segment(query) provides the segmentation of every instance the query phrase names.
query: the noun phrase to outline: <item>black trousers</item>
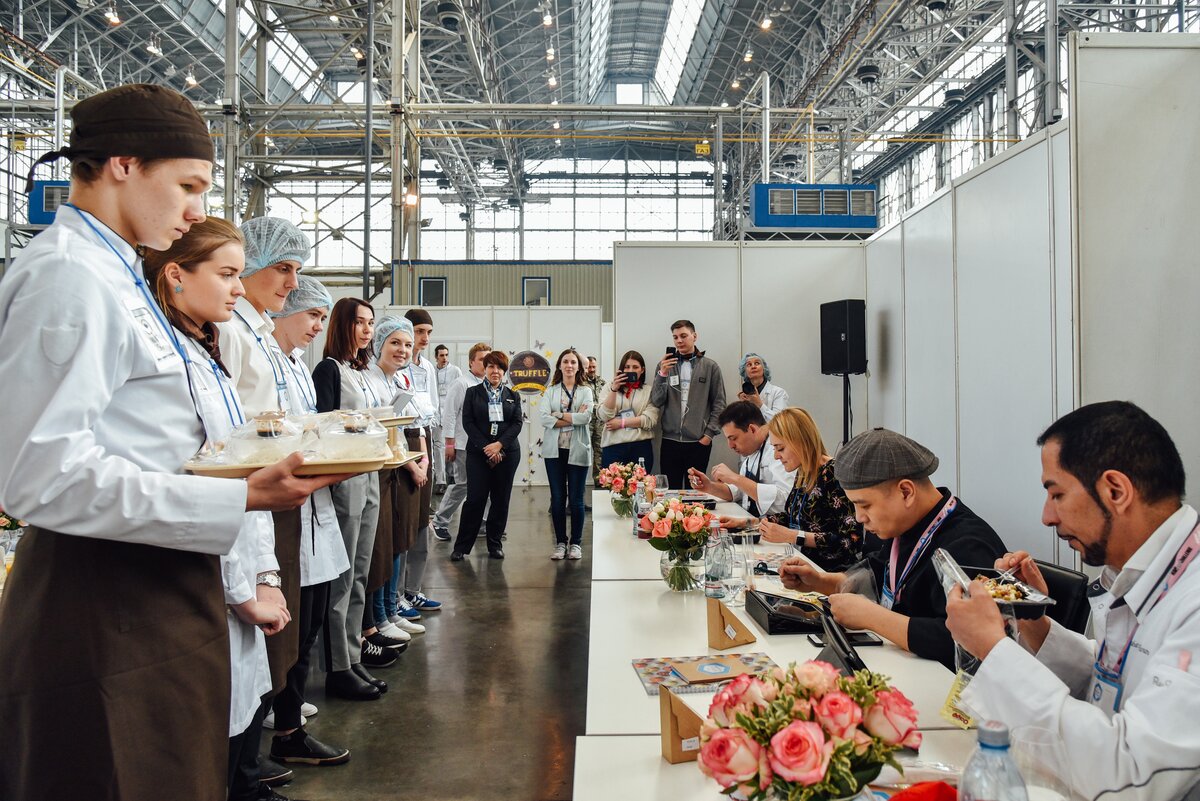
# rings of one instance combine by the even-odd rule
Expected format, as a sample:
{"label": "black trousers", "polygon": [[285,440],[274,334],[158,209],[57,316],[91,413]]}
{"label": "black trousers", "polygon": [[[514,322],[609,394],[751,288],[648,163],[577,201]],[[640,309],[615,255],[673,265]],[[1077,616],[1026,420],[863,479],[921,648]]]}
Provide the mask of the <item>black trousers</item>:
{"label": "black trousers", "polygon": [[517,453],[506,453],[504,459],[493,468],[482,453],[468,452],[466,465],[468,490],[461,516],[459,529],[453,551],[464,554],[471,553],[483,521],[485,505],[490,501],[486,529],[486,538],[489,551],[501,548],[502,542],[501,538],[506,528],[512,487],[518,463]]}
{"label": "black trousers", "polygon": [[230,739],[229,784],[229,801],[251,801],[259,797],[259,753],[264,719],[271,705],[269,693],[261,703],[250,724],[242,734]]}
{"label": "black trousers", "polygon": [[301,724],[301,712],[309,671],[311,654],[322,628],[328,605],[330,582],[326,582],[301,588],[299,618],[292,623],[298,623],[299,650],[296,664],[288,671],[285,685],[274,699],[275,729],[281,731],[299,728]]}
{"label": "black trousers", "polygon": [[687,481],[687,472],[690,467],[702,471],[707,471],[711,453],[712,445],[703,445],[698,442],[681,442],[663,438],[660,447],[661,472],[667,476],[669,487],[673,489],[686,489],[689,485]]}

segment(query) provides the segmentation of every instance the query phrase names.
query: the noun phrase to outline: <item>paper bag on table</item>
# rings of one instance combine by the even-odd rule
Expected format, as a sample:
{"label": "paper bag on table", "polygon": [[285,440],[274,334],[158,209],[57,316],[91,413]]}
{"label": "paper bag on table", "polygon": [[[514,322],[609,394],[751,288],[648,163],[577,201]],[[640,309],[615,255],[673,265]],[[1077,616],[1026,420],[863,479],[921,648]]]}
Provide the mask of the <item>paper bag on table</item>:
{"label": "paper bag on table", "polygon": [[667,687],[660,685],[661,747],[663,757],[670,765],[696,760],[699,755],[701,718],[678,696]]}
{"label": "paper bag on table", "polygon": [[707,598],[708,642],[709,647],[718,650],[725,650],[736,646],[755,642],[756,638],[728,607],[716,598]]}

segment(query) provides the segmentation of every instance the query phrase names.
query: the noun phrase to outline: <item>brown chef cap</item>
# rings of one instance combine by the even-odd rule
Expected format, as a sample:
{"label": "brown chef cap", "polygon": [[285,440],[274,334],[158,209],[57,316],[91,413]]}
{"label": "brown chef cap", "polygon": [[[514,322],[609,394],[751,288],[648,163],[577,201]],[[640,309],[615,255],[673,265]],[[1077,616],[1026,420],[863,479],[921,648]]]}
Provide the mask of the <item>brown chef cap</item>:
{"label": "brown chef cap", "polygon": [[128,156],[145,159],[160,158],[188,158],[214,162],[215,154],[207,126],[190,101],[177,92],[165,87],[147,84],[132,84],[117,87],[85,99],[74,106],[71,112],[73,124],[69,146],[46,154],[36,161],[29,173],[26,191],[32,191],[33,175],[38,166],[62,158],[103,161],[111,157]]}

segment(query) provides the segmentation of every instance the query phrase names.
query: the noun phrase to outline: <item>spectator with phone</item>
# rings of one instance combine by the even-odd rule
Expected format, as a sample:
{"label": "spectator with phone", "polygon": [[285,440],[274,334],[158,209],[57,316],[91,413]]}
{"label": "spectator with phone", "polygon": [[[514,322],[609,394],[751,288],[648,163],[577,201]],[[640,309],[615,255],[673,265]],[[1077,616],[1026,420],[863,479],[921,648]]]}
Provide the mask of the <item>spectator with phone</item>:
{"label": "spectator with phone", "polygon": [[671,325],[673,344],[659,364],[652,388],[651,401],[661,412],[662,441],[660,451],[661,467],[671,487],[684,487],[689,467],[706,472],[711,454],[712,441],[721,431],[718,419],[726,404],[724,380],[719,366],[696,348],[697,333],[694,324],[682,318]]}
{"label": "spectator with phone", "polygon": [[750,352],[743,357],[739,367],[739,372],[743,382],[741,391],[737,396],[739,401],[750,402],[760,409],[765,420],[769,422],[778,412],[789,406],[789,396],[787,392],[771,382],[771,371],[765,359],[756,353]]}
{"label": "spectator with phone", "polygon": [[615,462],[635,463],[642,458],[649,473],[653,473],[653,432],[659,421],[660,411],[651,401],[651,388],[645,384],[645,360],[639,352],[631,350],[622,355],[619,370],[610,383],[597,414],[603,428],[600,463],[605,466]]}

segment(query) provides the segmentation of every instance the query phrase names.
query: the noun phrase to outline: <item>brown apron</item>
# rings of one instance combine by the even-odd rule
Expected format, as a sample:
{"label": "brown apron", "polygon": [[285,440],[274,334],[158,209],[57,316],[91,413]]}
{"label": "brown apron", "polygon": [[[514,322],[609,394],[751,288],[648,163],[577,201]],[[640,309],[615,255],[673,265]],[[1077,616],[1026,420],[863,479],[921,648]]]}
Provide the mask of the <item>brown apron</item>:
{"label": "brown apron", "polygon": [[[429,480],[420,490],[420,498],[419,509],[417,517],[417,527],[414,532],[413,541],[415,544],[415,538],[417,533],[428,526],[430,522],[434,480]],[[422,433],[426,436],[428,441],[429,432],[427,428]],[[402,550],[407,550],[413,546],[411,542],[409,547]],[[419,448],[419,443],[415,447]]]}
{"label": "brown apron", "polygon": [[20,543],[19,554],[0,601],[0,749],[0,798],[27,801],[157,801],[174,788],[199,801],[222,801],[226,796],[230,694],[230,656],[219,557],[153,546],[75,536],[30,528]]}
{"label": "brown apron", "polygon": [[288,609],[293,619],[278,633],[266,638],[267,651],[272,682],[272,694],[278,693],[285,685],[287,672],[297,663],[299,650],[299,627],[301,584],[300,555],[301,523],[301,509],[295,509],[284,512],[273,512],[275,535],[275,554],[278,562],[283,592]]}
{"label": "brown apron", "polygon": [[393,532],[398,523],[396,516],[402,507],[397,503],[398,473],[408,473],[404,469],[388,468],[379,471],[379,512],[370,565],[366,582],[366,591],[370,593],[382,588],[391,576],[395,554],[393,550]]}

